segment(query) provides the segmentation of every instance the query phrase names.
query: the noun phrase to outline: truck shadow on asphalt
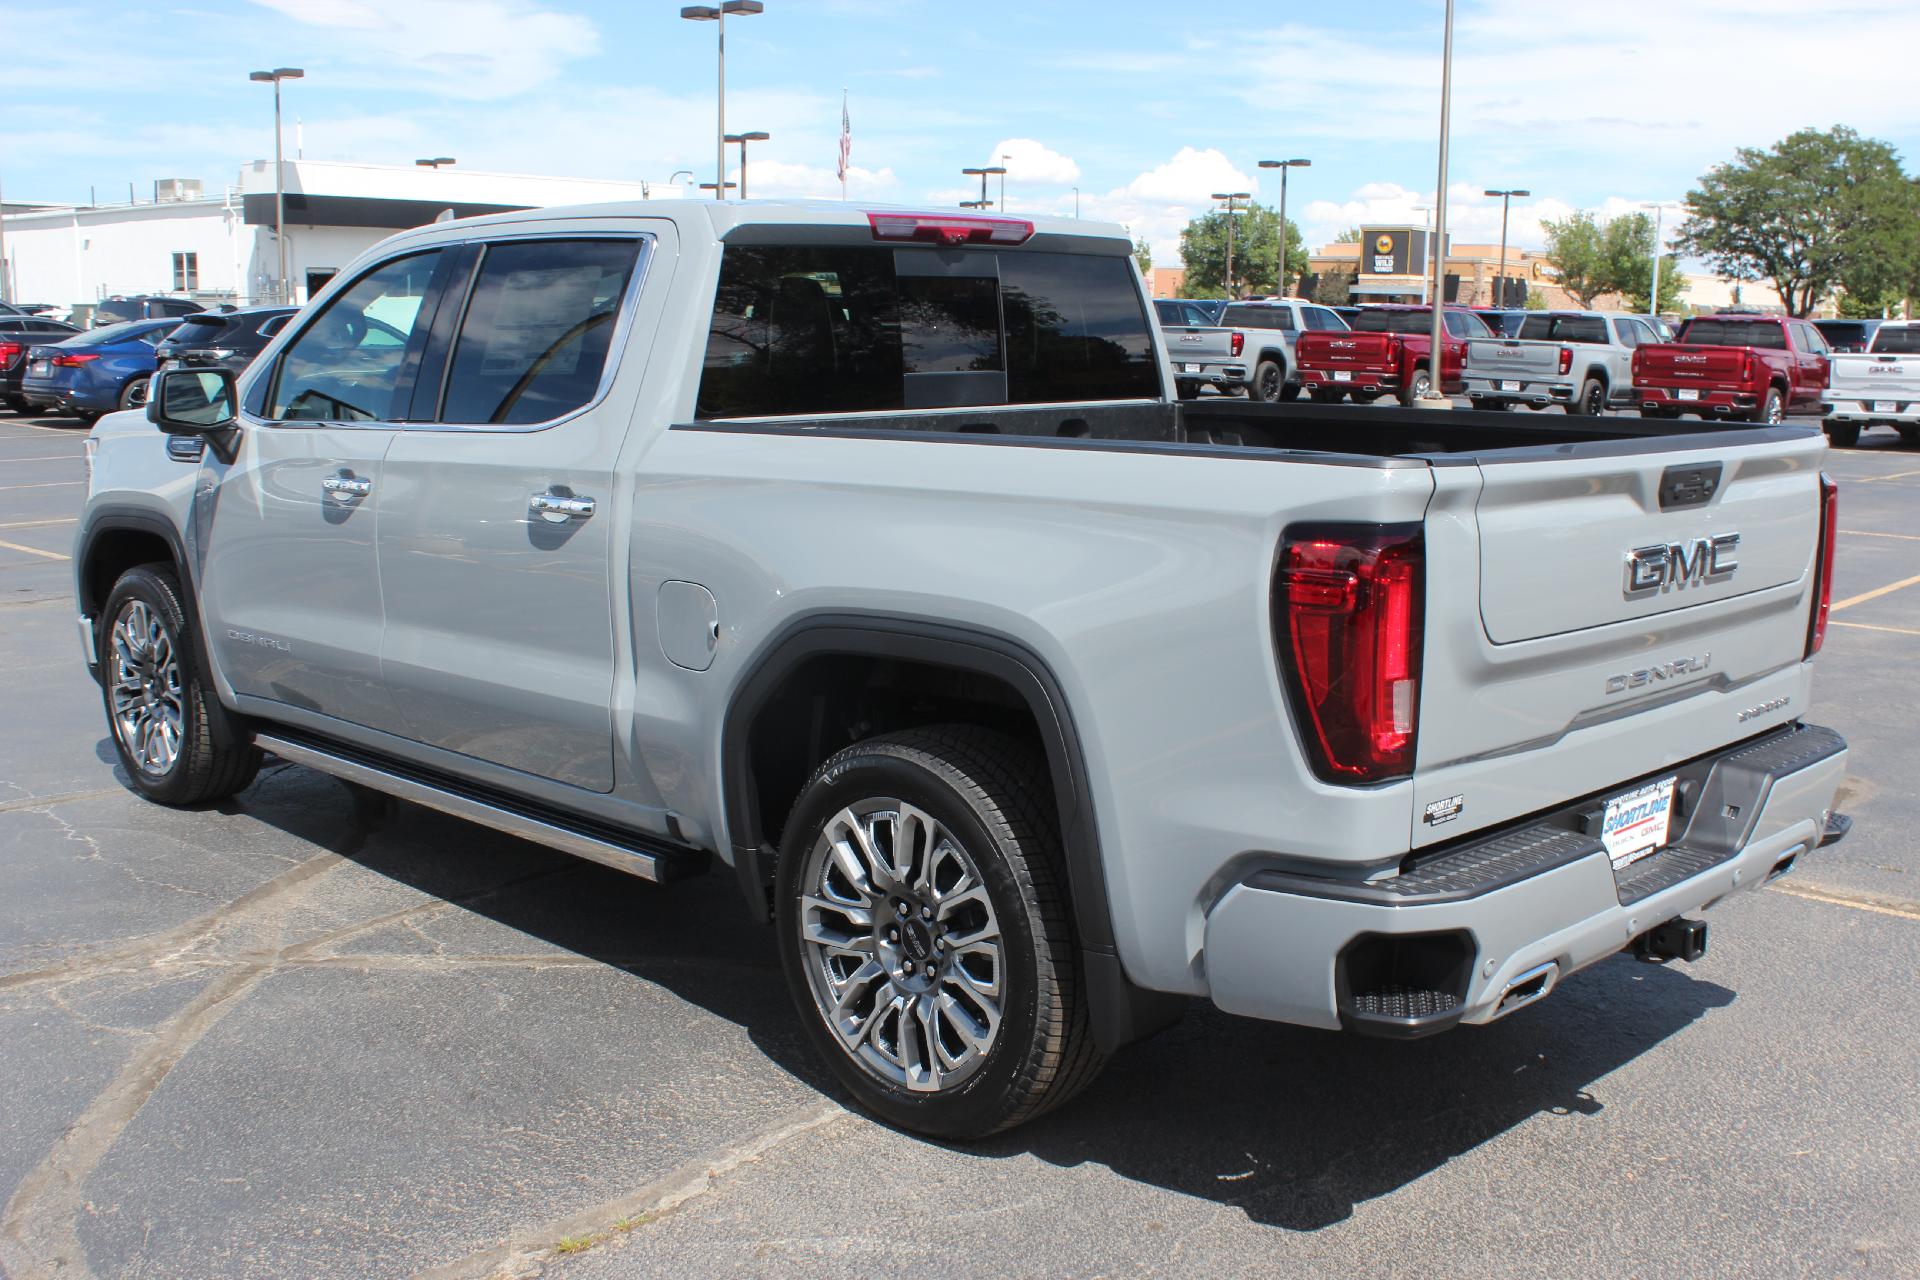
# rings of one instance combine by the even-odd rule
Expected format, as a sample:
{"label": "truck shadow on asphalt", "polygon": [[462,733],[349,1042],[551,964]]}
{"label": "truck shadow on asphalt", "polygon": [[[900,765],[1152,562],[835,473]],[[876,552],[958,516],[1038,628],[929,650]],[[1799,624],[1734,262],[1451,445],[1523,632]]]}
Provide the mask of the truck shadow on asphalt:
{"label": "truck shadow on asphalt", "polygon": [[[1064,1169],[1093,1163],[1131,1180],[1237,1208],[1253,1221],[1297,1232],[1324,1228],[1537,1116],[1576,1126],[1595,1123],[1607,1105],[1602,1079],[1736,998],[1734,992],[1673,966],[1657,967],[1620,955],[1572,978],[1548,999],[1487,1028],[1463,1028],[1426,1041],[1395,1043],[1232,1018],[1197,1000],[1179,1024],[1118,1054],[1090,1090],[1058,1111],[1003,1136],[954,1150],[961,1160],[1002,1159],[1027,1153]],[[337,818],[358,836],[327,844],[361,867],[544,942],[629,973],[744,1029],[771,1066],[832,1097],[841,1093],[808,1047],[788,996],[770,929],[751,921],[726,871],[663,888],[356,787],[344,787]],[[287,807],[247,792],[229,808],[312,838],[316,795],[302,786],[308,803]]]}

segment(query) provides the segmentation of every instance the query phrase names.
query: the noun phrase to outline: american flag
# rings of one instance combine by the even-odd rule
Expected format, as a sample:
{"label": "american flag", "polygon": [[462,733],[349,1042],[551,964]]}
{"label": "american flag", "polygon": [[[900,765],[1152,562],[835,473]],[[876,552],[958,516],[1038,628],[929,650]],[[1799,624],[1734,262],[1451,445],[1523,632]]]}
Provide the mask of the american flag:
{"label": "american flag", "polygon": [[843,200],[846,194],[846,184],[850,166],[851,141],[850,124],[845,90],[843,88],[843,100],[842,123],[838,151],[837,173],[842,189]]}

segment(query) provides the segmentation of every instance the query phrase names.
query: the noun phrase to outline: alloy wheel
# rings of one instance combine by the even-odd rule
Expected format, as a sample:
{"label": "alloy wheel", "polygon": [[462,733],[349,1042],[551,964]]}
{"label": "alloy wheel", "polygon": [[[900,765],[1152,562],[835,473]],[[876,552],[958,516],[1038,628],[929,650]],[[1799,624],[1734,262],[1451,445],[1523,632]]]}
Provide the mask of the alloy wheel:
{"label": "alloy wheel", "polygon": [[817,1008],[843,1049],[872,1076],[895,1087],[922,1093],[954,1088],[981,1068],[994,1047],[1002,1019],[1006,972],[1003,939],[980,867],[948,828],[921,809],[894,798],[875,797],[844,807],[823,826],[801,870],[800,933],[807,979]]}
{"label": "alloy wheel", "polygon": [[114,729],[119,741],[143,773],[160,778],[171,771],[179,757],[184,734],[184,693],[176,639],[160,615],[141,600],[131,600],[124,606],[111,627],[109,658]]}

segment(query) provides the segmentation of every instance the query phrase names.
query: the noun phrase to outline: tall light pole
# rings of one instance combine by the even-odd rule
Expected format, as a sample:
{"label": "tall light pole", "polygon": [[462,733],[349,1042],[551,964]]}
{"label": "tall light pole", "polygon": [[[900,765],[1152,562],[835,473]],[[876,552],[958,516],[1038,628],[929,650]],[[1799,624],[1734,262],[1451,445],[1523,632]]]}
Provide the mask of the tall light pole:
{"label": "tall light pole", "polygon": [[1074,215],[1075,219],[1080,219],[1080,190],[1077,186],[1072,188],[1074,196]]}
{"label": "tall light pole", "polygon": [[1238,192],[1236,193],[1213,193],[1211,199],[1226,202],[1227,230],[1226,287],[1229,299],[1234,299],[1233,250],[1235,227],[1235,201],[1251,199],[1250,193]]}
{"label": "tall light pole", "polygon": [[1445,0],[1443,56],[1435,215],[1435,239],[1441,249],[1432,277],[1429,373],[1430,387],[1426,402],[1452,407],[1443,390],[1444,280],[1438,261],[1443,258],[1446,241],[1447,194],[1449,166],[1450,110],[1454,15],[1454,0]]}
{"label": "tall light pole", "polygon": [[1656,218],[1648,315],[1653,316],[1659,315],[1658,298],[1661,270],[1663,227],[1663,216],[1666,208],[1683,208],[1679,202],[1647,202],[1641,207],[1656,210]]}
{"label": "tall light pole", "polygon": [[1281,190],[1279,209],[1281,248],[1277,287],[1277,292],[1282,295],[1286,294],[1285,284],[1287,273],[1288,226],[1286,217],[1288,172],[1292,167],[1310,167],[1310,159],[1290,159],[1286,160],[1263,160],[1258,162],[1258,167],[1265,169],[1276,169],[1280,170]]}
{"label": "tall light pole", "polygon": [[714,21],[717,28],[718,69],[716,109],[716,199],[725,199],[724,152],[726,142],[725,119],[725,53],[724,20],[728,15],[744,16],[762,13],[765,9],[762,0],[725,0],[719,6],[687,6],[680,10],[681,18],[694,21]]}
{"label": "tall light pole", "polygon": [[277,302],[291,302],[291,292],[288,286],[287,248],[284,233],[284,167],[282,134],[281,81],[305,77],[303,69],[282,67],[267,71],[254,71],[249,74],[250,81],[272,83],[274,95],[275,169],[275,231],[278,260]]}
{"label": "tall light pole", "polygon": [[740,146],[741,176],[739,183],[740,198],[744,200],[748,198],[747,178],[747,143],[770,140],[771,134],[761,131],[725,135],[725,142],[736,143]]}
{"label": "tall light pole", "polygon": [[1000,208],[1002,212],[1006,212],[1006,184],[1007,162],[1011,161],[1011,156],[1004,153],[1001,157],[1002,163],[999,167],[1000,181]]}
{"label": "tall light pole", "polygon": [[1495,306],[1506,307],[1504,283],[1507,257],[1508,221],[1511,197],[1530,197],[1530,191],[1522,189],[1506,190],[1484,190],[1485,196],[1502,198],[1503,204],[1501,242],[1499,268],[1495,283],[1496,298]]}
{"label": "tall light pole", "polygon": [[1427,306],[1430,302],[1428,290],[1429,276],[1428,270],[1433,251],[1431,216],[1434,206],[1413,206],[1414,211],[1421,212],[1423,216],[1423,244],[1424,250],[1422,267],[1421,290],[1421,304]]}
{"label": "tall light pole", "polygon": [[961,172],[966,176],[979,176],[981,184],[981,193],[978,204],[971,206],[981,208],[992,207],[987,195],[987,179],[989,175],[1004,175],[1006,168],[999,166],[991,167],[973,167],[963,168]]}

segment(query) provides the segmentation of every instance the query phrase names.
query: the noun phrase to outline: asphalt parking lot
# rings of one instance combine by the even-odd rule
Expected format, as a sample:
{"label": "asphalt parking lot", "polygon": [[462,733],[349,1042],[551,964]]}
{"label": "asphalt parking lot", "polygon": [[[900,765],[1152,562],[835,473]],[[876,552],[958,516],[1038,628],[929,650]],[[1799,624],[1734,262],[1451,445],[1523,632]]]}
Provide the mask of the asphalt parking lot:
{"label": "asphalt parking lot", "polygon": [[1883,429],[1828,461],[1843,490],[1836,610],[1811,716],[1850,738],[1852,836],[1777,884],[1714,911],[1711,954],[1691,968],[1609,960],[1501,1023],[1403,1046],[1237,1020],[1196,1005],[1178,1026],[1119,1055],[1090,1092],[1058,1114],[970,1150],[910,1139],[847,1111],[805,1048],[770,945],[721,875],[665,889],[278,763],[233,802],[192,814],[147,805],[123,787],[75,637],[67,557],[84,476],[77,425],[0,415],[0,1268],[13,1277],[824,1275],[830,1274],[1920,1276],[1920,874],[1914,684],[1905,664],[1920,660],[1920,455]]}

